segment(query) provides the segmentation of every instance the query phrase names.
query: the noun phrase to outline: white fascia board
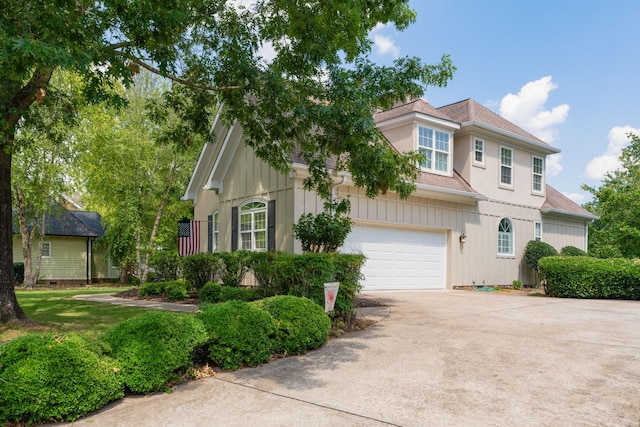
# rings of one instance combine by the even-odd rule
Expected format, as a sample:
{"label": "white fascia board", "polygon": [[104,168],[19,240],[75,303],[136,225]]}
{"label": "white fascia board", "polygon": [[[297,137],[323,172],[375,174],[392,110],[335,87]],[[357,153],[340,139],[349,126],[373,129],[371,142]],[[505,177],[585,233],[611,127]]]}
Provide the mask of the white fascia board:
{"label": "white fascia board", "polygon": [[564,210],[552,208],[542,208],[541,211],[544,215],[545,214],[568,216],[590,220],[591,222],[595,220],[600,219],[600,217],[592,214],[582,214]]}
{"label": "white fascia board", "polygon": [[[192,200],[194,203],[197,202],[197,195],[198,189],[202,187],[205,176],[206,170],[215,149],[215,145],[206,143],[203,147],[196,165],[193,170],[189,183],[181,199],[184,200]],[[218,107],[217,111],[211,126],[209,134],[211,135],[217,123],[220,119],[220,115],[224,105],[222,102]]]}
{"label": "white fascia board", "polygon": [[393,128],[415,122],[426,122],[439,127],[456,130],[460,128],[460,124],[447,120],[439,118],[416,112],[384,121],[376,124],[376,129],[381,131]]}
{"label": "white fascia board", "polygon": [[487,201],[490,199],[486,196],[478,193],[474,193],[465,191],[457,190],[434,186],[425,184],[420,184],[416,184],[416,189],[433,193],[436,193],[457,198],[461,197],[466,199],[470,199],[474,201]]}
{"label": "white fascia board", "polygon": [[521,142],[535,147],[546,154],[553,154],[560,153],[561,150],[544,143],[539,142],[502,129],[494,126],[489,125],[485,123],[477,121],[470,121],[462,123],[462,127],[473,126],[490,131]]}
{"label": "white fascia board", "polygon": [[219,193],[222,193],[222,184],[230,166],[238,146],[241,142],[242,136],[242,127],[235,121],[230,127],[227,132],[221,148],[215,161],[214,165],[204,186],[205,190],[217,189]]}

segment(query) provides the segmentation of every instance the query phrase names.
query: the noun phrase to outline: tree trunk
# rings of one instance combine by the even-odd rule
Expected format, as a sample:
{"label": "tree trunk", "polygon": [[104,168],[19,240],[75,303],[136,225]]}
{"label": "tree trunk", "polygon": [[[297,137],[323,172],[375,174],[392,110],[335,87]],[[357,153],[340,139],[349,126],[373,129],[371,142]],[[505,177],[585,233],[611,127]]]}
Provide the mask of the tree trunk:
{"label": "tree trunk", "polygon": [[23,285],[28,288],[33,287],[32,272],[32,239],[28,229],[27,211],[25,199],[20,187],[16,185],[13,191],[15,193],[16,205],[16,212],[18,219],[19,229],[21,237],[24,272]]}
{"label": "tree trunk", "polygon": [[[35,286],[40,276],[41,263],[42,259],[42,251],[46,229],[45,223],[46,217],[46,212],[42,212],[42,216],[41,221],[38,227],[38,246],[39,250],[38,251],[36,263],[33,273],[33,280]],[[36,229],[34,225],[34,230]]]}
{"label": "tree trunk", "polygon": [[5,323],[14,320],[25,319],[26,315],[18,303],[16,296],[14,287],[13,266],[12,210],[11,183],[11,155],[8,151],[7,145],[0,143],[0,323]]}

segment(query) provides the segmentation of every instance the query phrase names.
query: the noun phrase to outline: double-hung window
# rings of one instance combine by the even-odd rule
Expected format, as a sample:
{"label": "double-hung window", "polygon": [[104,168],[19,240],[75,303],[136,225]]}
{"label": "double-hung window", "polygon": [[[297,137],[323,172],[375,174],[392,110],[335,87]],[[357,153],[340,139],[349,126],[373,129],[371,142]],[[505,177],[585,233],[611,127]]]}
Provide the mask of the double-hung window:
{"label": "double-hung window", "polygon": [[244,204],[240,209],[240,227],[241,249],[248,250],[254,250],[258,251],[267,250],[267,223],[266,219],[267,211],[267,207],[265,202],[257,201]]}
{"label": "double-hung window", "polygon": [[534,240],[539,241],[543,240],[542,239],[542,222],[537,221],[535,222],[534,223]]}
{"label": "double-hung window", "polygon": [[502,218],[499,223],[498,228],[498,255],[509,256],[514,256],[514,237],[513,226],[511,220],[507,218]]}
{"label": "double-hung window", "polygon": [[506,186],[513,187],[513,149],[506,147],[500,147],[500,184]]}
{"label": "double-hung window", "polygon": [[218,249],[219,237],[219,212],[214,212],[212,216],[212,241],[213,251],[217,251]]}
{"label": "double-hung window", "polygon": [[484,158],[485,144],[484,140],[480,139],[474,139],[474,163],[480,165],[484,165]]}
{"label": "double-hung window", "polygon": [[40,249],[42,258],[51,258],[51,243],[49,242],[42,242]]}
{"label": "double-hung window", "polygon": [[544,177],[544,160],[542,157],[534,156],[532,158],[532,188],[533,192],[538,193],[543,193]]}
{"label": "double-hung window", "polygon": [[448,174],[450,171],[450,133],[440,131],[422,126],[418,126],[418,151],[424,155],[425,159],[420,165],[422,169],[433,171],[439,173]]}

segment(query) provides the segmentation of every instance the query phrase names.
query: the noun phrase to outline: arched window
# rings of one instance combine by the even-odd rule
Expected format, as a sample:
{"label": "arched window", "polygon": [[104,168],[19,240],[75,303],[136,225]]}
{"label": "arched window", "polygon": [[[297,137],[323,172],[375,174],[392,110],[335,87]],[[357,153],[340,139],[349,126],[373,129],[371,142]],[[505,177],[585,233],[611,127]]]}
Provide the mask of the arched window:
{"label": "arched window", "polygon": [[240,239],[241,243],[240,248],[246,250],[267,250],[267,206],[266,202],[260,201],[250,201],[240,207]]}
{"label": "arched window", "polygon": [[507,218],[502,218],[499,223],[498,228],[498,255],[514,256],[514,237],[513,226],[511,220]]}

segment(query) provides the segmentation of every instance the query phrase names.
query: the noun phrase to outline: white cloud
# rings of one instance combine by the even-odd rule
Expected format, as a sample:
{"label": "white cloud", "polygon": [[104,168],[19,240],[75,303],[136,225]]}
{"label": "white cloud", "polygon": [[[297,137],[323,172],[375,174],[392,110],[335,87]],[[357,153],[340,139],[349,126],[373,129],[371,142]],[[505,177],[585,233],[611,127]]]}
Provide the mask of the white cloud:
{"label": "white cloud", "polygon": [[552,76],[547,76],[538,80],[525,84],[516,95],[510,93],[503,97],[500,104],[500,113],[503,117],[521,127],[546,142],[551,143],[555,140],[556,132],[555,126],[562,124],[566,119],[570,108],[568,104],[563,104],[552,108],[548,110],[545,105],[548,100],[550,92],[558,87],[552,80]]}
{"label": "white cloud", "polygon": [[578,193],[569,193],[563,192],[562,194],[564,195],[574,202],[580,205],[586,200],[586,198],[584,194]]}
{"label": "white cloud", "polygon": [[399,57],[400,53],[400,48],[396,44],[394,39],[390,36],[381,34],[385,29],[389,25],[383,24],[378,24],[371,32],[370,34],[374,43],[374,48],[376,53],[380,55],[388,55],[395,59]]}
{"label": "white cloud", "polygon": [[586,176],[591,179],[598,180],[602,180],[608,172],[611,172],[621,167],[619,159],[623,148],[629,144],[628,133],[640,134],[640,129],[634,128],[630,126],[616,126],[609,131],[608,138],[608,143],[606,151],[603,155],[591,159],[587,164],[585,171]]}
{"label": "white cloud", "polygon": [[559,174],[563,170],[563,166],[561,164],[562,154],[558,153],[547,156],[546,161],[546,171],[549,176],[555,176]]}

